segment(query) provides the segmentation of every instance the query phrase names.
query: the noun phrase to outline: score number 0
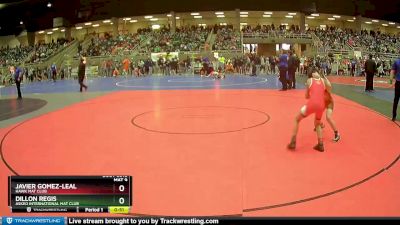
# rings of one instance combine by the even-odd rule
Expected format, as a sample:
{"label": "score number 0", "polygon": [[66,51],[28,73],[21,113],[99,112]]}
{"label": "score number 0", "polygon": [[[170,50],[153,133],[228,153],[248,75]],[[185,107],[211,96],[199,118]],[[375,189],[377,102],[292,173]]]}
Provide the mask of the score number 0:
{"label": "score number 0", "polygon": [[[118,189],[120,192],[124,192],[125,190],[125,186],[124,185],[120,185]],[[119,202],[122,206],[125,202],[125,199],[122,197],[120,199],[119,197]]]}

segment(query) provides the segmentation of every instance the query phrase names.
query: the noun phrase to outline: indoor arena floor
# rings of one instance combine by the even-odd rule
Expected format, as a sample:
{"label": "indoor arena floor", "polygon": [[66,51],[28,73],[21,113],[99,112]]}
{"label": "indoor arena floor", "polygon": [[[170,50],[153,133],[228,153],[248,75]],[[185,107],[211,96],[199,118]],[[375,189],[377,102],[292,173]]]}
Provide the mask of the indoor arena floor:
{"label": "indoor arena floor", "polygon": [[[317,142],[312,118],[305,119],[301,124],[296,152],[287,150],[295,117],[304,103],[304,80],[300,79],[296,90],[279,91],[279,82],[275,76],[229,76],[224,80],[186,76],[152,77],[139,78],[97,78],[88,81],[89,92],[79,93],[77,81],[70,80],[27,84],[23,86],[24,101],[15,101],[15,87],[1,88],[0,136],[1,140],[0,187],[1,199],[7,199],[7,176],[14,175],[133,175],[133,204],[130,215],[186,216],[332,216],[400,216],[400,167],[399,124],[391,121],[387,118],[393,94],[387,87],[370,94],[363,93],[361,87],[332,79],[335,84],[335,108],[333,116],[337,123],[342,139],[337,143],[332,142],[333,132],[325,120],[324,136],[326,152],[321,153],[311,149]],[[1,201],[0,210],[1,215],[11,215],[6,201]]]}

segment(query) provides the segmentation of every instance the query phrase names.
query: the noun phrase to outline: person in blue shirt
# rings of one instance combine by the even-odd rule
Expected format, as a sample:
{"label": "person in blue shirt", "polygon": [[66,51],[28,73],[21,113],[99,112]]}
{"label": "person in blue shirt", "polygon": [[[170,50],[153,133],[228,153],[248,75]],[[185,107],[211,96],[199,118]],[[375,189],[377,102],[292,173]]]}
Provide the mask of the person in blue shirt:
{"label": "person in blue shirt", "polygon": [[355,76],[356,67],[357,61],[353,58],[351,62],[351,76]]}
{"label": "person in blue shirt", "polygon": [[10,71],[12,74],[16,84],[18,95],[18,99],[22,99],[22,96],[20,86],[22,80],[23,72],[22,74],[22,69],[18,67],[11,66]]}
{"label": "person in blue shirt", "polygon": [[287,90],[287,86],[288,78],[287,80],[288,64],[288,56],[284,51],[283,54],[280,55],[279,60],[279,66],[280,76],[279,80],[281,81],[282,85],[282,91],[286,91]]}
{"label": "person in blue shirt", "polygon": [[52,76],[53,81],[56,82],[57,72],[57,68],[55,63],[54,62],[51,66],[51,70]]}
{"label": "person in blue shirt", "polygon": [[[392,121],[394,121],[396,120],[397,112],[397,108],[400,97],[400,58],[398,58],[393,64],[390,76],[390,81],[389,83],[393,85],[391,86],[395,86],[395,95],[393,104]],[[394,77],[396,81],[394,85],[393,83],[393,79]]]}
{"label": "person in blue shirt", "polygon": [[56,63],[53,63],[51,66],[51,76],[54,82],[56,82],[57,76],[57,67]]}

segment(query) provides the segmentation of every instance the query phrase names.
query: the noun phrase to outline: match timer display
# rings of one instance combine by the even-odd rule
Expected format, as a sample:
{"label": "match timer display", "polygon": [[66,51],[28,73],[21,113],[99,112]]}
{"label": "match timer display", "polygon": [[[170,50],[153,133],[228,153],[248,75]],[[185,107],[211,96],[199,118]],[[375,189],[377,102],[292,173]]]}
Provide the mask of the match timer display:
{"label": "match timer display", "polygon": [[132,203],[132,176],[47,176],[43,177],[35,176],[10,176],[8,180],[9,195],[8,196],[8,204],[12,212],[32,212],[36,213],[63,212],[108,213],[128,213]]}

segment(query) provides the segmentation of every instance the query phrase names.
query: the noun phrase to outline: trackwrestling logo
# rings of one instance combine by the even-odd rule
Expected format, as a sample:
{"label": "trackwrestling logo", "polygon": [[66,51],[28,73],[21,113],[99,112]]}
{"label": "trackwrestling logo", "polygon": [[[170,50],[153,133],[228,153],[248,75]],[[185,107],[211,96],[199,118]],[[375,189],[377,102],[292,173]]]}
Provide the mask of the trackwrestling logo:
{"label": "trackwrestling logo", "polygon": [[64,217],[3,217],[2,220],[2,224],[5,225],[64,225]]}

